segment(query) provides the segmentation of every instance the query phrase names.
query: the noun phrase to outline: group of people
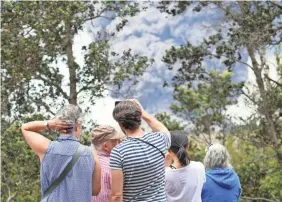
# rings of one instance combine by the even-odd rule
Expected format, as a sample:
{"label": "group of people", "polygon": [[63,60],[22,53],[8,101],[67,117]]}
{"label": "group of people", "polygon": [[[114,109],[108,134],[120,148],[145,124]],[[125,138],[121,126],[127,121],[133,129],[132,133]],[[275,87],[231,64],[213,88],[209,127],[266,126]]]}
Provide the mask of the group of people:
{"label": "group of people", "polygon": [[[226,148],[220,144],[214,144],[207,147],[204,162],[191,161],[187,152],[189,143],[187,136],[179,131],[169,131],[162,123],[146,112],[137,100],[126,100],[117,104],[113,111],[113,117],[118,123],[124,135],[111,126],[98,126],[91,131],[92,146],[85,146],[79,143],[79,138],[82,132],[82,112],[80,108],[74,105],[67,105],[58,112],[53,120],[43,121],[35,121],[23,124],[22,133],[27,143],[39,157],[41,165],[40,174],[42,201],[47,202],[131,202],[135,201],[152,202],[238,202],[242,191],[239,180],[229,161],[230,157]],[[44,130],[57,131],[61,134],[56,140],[51,140],[39,133]],[[150,127],[152,132],[145,132],[141,127],[142,118]]]}

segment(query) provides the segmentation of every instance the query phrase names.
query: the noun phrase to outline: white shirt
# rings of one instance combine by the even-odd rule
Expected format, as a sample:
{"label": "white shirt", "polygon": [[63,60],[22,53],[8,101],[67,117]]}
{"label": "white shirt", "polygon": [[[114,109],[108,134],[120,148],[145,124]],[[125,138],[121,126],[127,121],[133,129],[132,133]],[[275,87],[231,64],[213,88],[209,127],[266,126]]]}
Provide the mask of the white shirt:
{"label": "white shirt", "polygon": [[166,168],[166,181],[165,188],[166,192],[167,202],[201,202],[201,193],[203,185],[205,182],[205,170],[204,165],[200,162],[191,161],[189,165],[185,167],[177,169]]}

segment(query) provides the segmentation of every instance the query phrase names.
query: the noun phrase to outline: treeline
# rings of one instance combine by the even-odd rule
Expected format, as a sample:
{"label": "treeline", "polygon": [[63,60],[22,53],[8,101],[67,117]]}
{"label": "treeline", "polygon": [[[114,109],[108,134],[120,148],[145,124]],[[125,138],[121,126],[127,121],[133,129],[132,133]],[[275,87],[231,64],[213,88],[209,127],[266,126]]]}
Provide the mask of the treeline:
{"label": "treeline", "polygon": [[[99,2],[18,2],[1,2],[2,31],[1,44],[2,67],[1,110],[1,140],[2,166],[1,179],[2,201],[40,201],[39,162],[31,150],[27,148],[19,129],[21,123],[29,120],[50,118],[65,103],[81,104],[86,100],[94,105],[96,99],[102,97],[105,90],[129,88],[128,83],[133,85],[137,84],[144,71],[153,63],[153,59],[134,54],[129,50],[119,53],[111,52],[110,43],[117,33],[127,25],[128,20],[140,12],[145,12],[151,5],[170,17],[181,15],[189,9],[193,12],[206,12],[209,8],[218,12],[219,20],[213,24],[213,35],[205,38],[198,46],[189,41],[179,47],[172,47],[165,52],[163,59],[169,69],[178,68],[172,82],[163,86],[170,85],[174,88],[173,95],[174,100],[171,106],[171,114],[161,113],[156,116],[165,123],[170,130],[185,129],[190,125],[190,157],[202,161],[205,150],[204,145],[210,144],[216,139],[227,146],[232,156],[232,164],[240,176],[243,192],[242,201],[282,201],[282,122],[279,115],[282,105],[282,75],[281,52],[282,30],[282,4],[274,1],[258,2],[188,2],[184,1],[174,2],[142,3],[113,1]],[[73,40],[79,31],[86,31],[86,23],[94,23],[99,18],[110,20],[119,19],[115,32],[104,34],[100,31],[95,33],[96,37],[88,46],[81,47],[84,54],[84,66],[79,65],[75,60],[73,49]],[[246,105],[253,108],[253,115],[236,121],[227,112],[228,107],[237,103],[239,97],[245,99]],[[251,85],[241,82],[232,82],[232,76],[239,65],[254,75],[255,84]],[[219,66],[224,66],[224,71],[210,70],[207,66],[209,60],[217,61]],[[275,67],[278,78],[272,78],[269,73],[270,65]],[[171,117],[179,117],[189,122],[180,123]],[[83,142],[88,143],[88,134],[85,134]],[[69,88],[65,88],[62,84],[66,79]],[[272,65],[269,62],[269,54],[273,55]],[[62,74],[62,67],[70,76]],[[243,59],[249,57],[249,62]],[[60,69],[58,64],[64,64]]]}

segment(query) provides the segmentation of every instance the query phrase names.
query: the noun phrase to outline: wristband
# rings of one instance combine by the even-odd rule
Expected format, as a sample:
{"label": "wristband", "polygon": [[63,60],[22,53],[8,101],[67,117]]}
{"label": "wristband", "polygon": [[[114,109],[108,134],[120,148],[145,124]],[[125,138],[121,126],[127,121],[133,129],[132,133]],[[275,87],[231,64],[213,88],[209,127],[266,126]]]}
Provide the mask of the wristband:
{"label": "wristband", "polygon": [[50,130],[49,125],[47,121],[44,121],[44,125],[46,129],[46,130]]}

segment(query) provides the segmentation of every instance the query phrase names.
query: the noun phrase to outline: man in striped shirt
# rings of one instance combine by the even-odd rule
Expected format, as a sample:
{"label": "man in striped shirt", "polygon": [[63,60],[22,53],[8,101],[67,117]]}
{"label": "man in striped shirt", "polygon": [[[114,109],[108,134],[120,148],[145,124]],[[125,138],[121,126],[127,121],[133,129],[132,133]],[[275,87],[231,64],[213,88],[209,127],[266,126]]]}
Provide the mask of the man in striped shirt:
{"label": "man in striped shirt", "polygon": [[[165,164],[164,155],[166,151],[170,146],[170,133],[164,125],[152,116],[148,114],[137,100],[126,100],[117,104],[113,112],[113,118],[117,121],[127,137],[123,142],[118,145],[112,150],[110,160],[110,167],[112,171],[112,188],[110,198],[110,202],[129,202],[133,201],[154,202],[166,202],[165,187]],[[144,132],[141,128],[141,119],[145,120],[151,128],[153,132]]]}
{"label": "man in striped shirt", "polygon": [[97,152],[101,167],[101,190],[98,196],[93,196],[92,198],[92,202],[108,202],[109,200],[109,196],[111,189],[111,171],[109,165],[110,158],[110,154],[112,150],[116,145],[120,143],[120,140],[125,137],[124,136],[118,132],[112,127],[108,126],[99,126],[95,128],[91,131],[92,137],[92,143],[94,146]]}

